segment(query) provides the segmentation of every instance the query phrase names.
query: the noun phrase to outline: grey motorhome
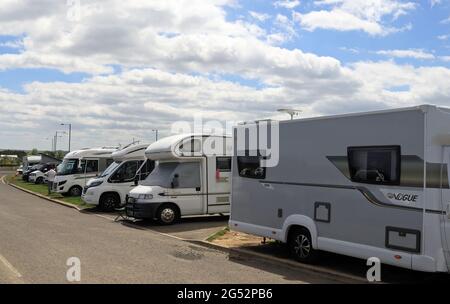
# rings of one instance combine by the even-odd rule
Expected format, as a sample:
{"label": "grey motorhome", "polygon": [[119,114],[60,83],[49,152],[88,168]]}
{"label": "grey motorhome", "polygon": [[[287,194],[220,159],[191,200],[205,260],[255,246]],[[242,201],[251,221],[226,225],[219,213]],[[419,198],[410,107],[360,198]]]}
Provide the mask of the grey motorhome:
{"label": "grey motorhome", "polygon": [[450,197],[449,180],[450,146],[450,109],[425,105],[416,107],[356,114],[311,118],[279,122],[279,160],[276,166],[264,168],[260,164],[263,156],[245,156],[236,144],[237,130],[255,125],[258,129],[259,122],[236,126],[235,132],[235,151],[232,164],[232,195],[230,229],[267,237],[287,243],[294,257],[301,262],[312,262],[317,255],[317,249],[362,258],[377,257],[384,263],[411,269],[430,272],[448,272],[450,268]]}

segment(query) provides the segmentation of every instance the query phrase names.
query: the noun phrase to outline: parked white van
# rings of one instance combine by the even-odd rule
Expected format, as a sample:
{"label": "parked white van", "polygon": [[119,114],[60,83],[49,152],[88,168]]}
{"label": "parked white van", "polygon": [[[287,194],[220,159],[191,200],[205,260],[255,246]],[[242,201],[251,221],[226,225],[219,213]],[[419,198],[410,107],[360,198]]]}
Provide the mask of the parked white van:
{"label": "parked white van", "polygon": [[126,197],[130,190],[136,186],[136,181],[145,179],[154,167],[154,161],[147,159],[144,153],[149,144],[132,144],[111,154],[114,161],[102,174],[95,178],[89,180],[83,190],[82,199],[86,204],[97,205],[104,210],[110,210],[117,208],[126,203]]}
{"label": "parked white van", "polygon": [[62,164],[58,167],[58,171],[53,184],[53,191],[65,195],[76,196],[80,196],[84,187],[89,179],[95,177],[109,166],[113,162],[112,153],[118,148],[104,147],[102,148],[83,149],[68,153],[64,158]]}
{"label": "parked white van", "polygon": [[142,219],[156,219],[162,224],[172,224],[182,216],[189,215],[220,214],[229,213],[230,197],[231,167],[232,139],[228,136],[185,134],[171,136],[160,140],[150,145],[145,152],[146,157],[157,162],[154,170],[148,177],[129,193],[126,208],[126,216]]}

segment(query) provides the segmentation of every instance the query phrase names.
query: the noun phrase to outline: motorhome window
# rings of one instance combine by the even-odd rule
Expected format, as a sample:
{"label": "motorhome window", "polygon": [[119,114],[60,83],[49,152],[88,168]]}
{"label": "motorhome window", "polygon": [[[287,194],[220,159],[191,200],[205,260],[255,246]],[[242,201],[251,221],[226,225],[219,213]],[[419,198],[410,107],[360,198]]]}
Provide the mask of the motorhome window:
{"label": "motorhome window", "polygon": [[147,159],[145,162],[146,163],[142,166],[142,165],[142,161],[140,161],[140,167],[143,166],[142,167],[141,169],[139,173],[140,180],[145,180],[152,171],[154,170],[155,166],[155,162]]}
{"label": "motorhome window", "polygon": [[189,162],[185,163],[180,163],[175,170],[173,176],[174,177],[178,174],[178,180],[174,187],[177,188],[197,188],[201,187],[200,176],[200,164],[197,162]]}
{"label": "motorhome window", "polygon": [[377,184],[390,184],[395,185],[400,183],[400,146],[380,146],[378,147],[348,147],[348,161],[351,179],[351,180],[355,182]]}
{"label": "motorhome window", "polygon": [[60,166],[58,171],[58,175],[68,175],[77,173],[78,163],[78,159],[64,159]]}
{"label": "motorhome window", "polygon": [[98,160],[87,160],[86,163],[86,173],[98,172]]}
{"label": "motorhome window", "polygon": [[243,177],[260,179],[264,179],[266,175],[266,168],[262,167],[261,165],[261,161],[262,157],[260,156],[238,156],[237,159],[239,176]]}
{"label": "motorhome window", "polygon": [[139,161],[129,161],[122,164],[111,177],[111,182],[121,183],[124,182],[130,182],[134,180],[137,171],[139,167]]}
{"label": "motorhome window", "polygon": [[106,167],[108,167],[113,163],[115,162],[114,159],[112,159],[108,158],[107,160],[106,158]]}
{"label": "motorhome window", "polygon": [[171,188],[174,181],[175,176],[178,175],[178,178],[176,178],[176,188],[196,188],[201,186],[200,177],[200,164],[197,162],[188,162],[184,163],[172,162],[166,163],[159,163],[155,168],[149,175],[142,183],[142,185],[149,186],[159,186],[165,188]]}
{"label": "motorhome window", "polygon": [[116,161],[114,162],[108,166],[106,170],[99,176],[101,177],[105,177],[112,173],[122,162],[120,161]]}
{"label": "motorhome window", "polygon": [[172,180],[173,173],[178,164],[177,162],[169,162],[167,163],[159,163],[155,168],[142,183],[142,185],[147,186],[159,186],[165,188],[170,188]]}
{"label": "motorhome window", "polygon": [[216,160],[216,170],[218,170],[220,172],[230,172],[231,170],[231,157],[217,157]]}

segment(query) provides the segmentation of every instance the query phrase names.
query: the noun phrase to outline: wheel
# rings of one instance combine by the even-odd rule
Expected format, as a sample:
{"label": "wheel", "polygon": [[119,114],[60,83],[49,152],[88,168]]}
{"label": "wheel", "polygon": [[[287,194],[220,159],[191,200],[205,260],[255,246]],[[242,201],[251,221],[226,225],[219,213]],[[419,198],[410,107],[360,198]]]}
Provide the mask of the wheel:
{"label": "wheel", "polygon": [[178,220],[179,216],[179,212],[177,208],[173,205],[164,205],[159,208],[157,212],[156,217],[159,223],[163,225],[170,225],[174,223]]}
{"label": "wheel", "polygon": [[99,204],[100,209],[106,211],[111,211],[115,209],[113,208],[118,208],[120,205],[120,198],[117,194],[113,193],[106,193],[101,196]]}
{"label": "wheel", "polygon": [[44,178],[42,177],[40,177],[36,179],[35,183],[38,184],[43,184],[44,182]]}
{"label": "wheel", "polygon": [[288,242],[289,250],[294,259],[300,262],[305,263],[313,263],[317,258],[317,252],[312,246],[311,236],[308,230],[304,228],[295,228],[289,235],[289,240]]}
{"label": "wheel", "polygon": [[82,192],[82,191],[81,187],[77,186],[74,186],[70,188],[69,193],[68,191],[69,196],[81,196]]}

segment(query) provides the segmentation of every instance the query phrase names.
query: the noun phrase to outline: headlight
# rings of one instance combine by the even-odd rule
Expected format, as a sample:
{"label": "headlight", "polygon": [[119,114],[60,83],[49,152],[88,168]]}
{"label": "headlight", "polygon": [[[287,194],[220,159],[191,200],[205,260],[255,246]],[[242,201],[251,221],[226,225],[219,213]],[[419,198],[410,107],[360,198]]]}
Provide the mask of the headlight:
{"label": "headlight", "polygon": [[104,182],[100,180],[101,181],[95,181],[91,183],[90,183],[88,187],[90,188],[92,187],[96,187],[102,184]]}
{"label": "headlight", "polygon": [[151,194],[141,194],[137,197],[140,199],[153,199],[153,195]]}
{"label": "headlight", "polygon": [[61,186],[65,184],[66,184],[67,180],[65,181],[58,182],[60,183],[57,185]]}

